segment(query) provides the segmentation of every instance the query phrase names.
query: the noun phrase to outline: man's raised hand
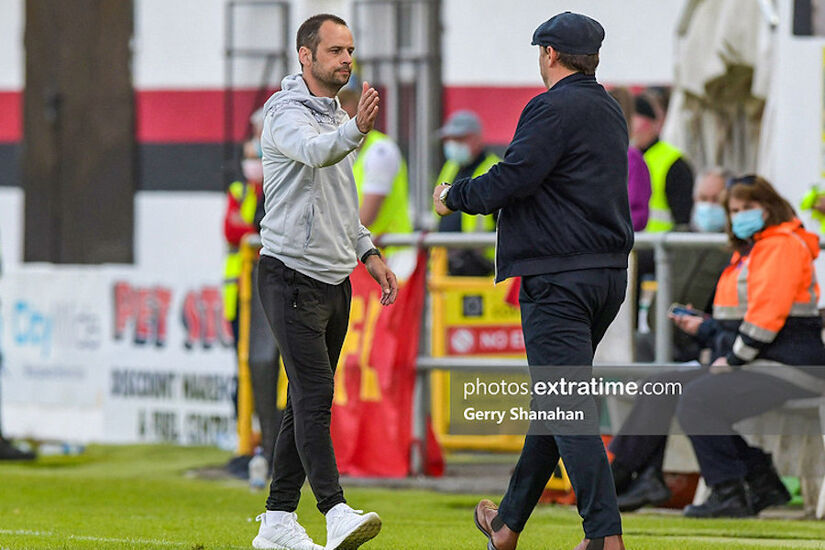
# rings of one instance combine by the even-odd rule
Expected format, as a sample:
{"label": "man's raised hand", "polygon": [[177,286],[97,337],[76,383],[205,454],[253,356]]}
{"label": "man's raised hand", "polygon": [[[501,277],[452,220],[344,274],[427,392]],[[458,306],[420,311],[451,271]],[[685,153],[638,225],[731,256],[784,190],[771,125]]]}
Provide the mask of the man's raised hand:
{"label": "man's raised hand", "polygon": [[373,129],[379,108],[379,93],[366,82],[363,82],[362,94],[357,107],[356,120],[356,124],[360,132],[364,134],[368,133]]}

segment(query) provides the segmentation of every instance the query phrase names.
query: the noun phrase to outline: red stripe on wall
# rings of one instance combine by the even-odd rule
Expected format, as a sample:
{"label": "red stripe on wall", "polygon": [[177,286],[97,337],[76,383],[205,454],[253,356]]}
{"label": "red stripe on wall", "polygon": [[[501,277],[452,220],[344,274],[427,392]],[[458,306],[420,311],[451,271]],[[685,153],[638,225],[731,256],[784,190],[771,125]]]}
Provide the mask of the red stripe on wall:
{"label": "red stripe on wall", "polygon": [[[197,90],[138,90],[135,95],[136,107],[136,138],[141,143],[218,143],[224,141],[224,91],[219,89],[201,89]],[[531,98],[545,90],[540,87],[510,87],[453,86],[444,88],[443,104],[445,117],[460,109],[474,110],[482,118],[485,140],[491,144],[503,145],[511,141],[521,111]],[[22,92],[17,91],[0,92],[0,142],[16,142],[22,139]],[[257,90],[243,89],[233,93],[235,118],[232,138],[237,141],[247,138],[249,116],[259,105],[255,105]],[[263,102],[272,92],[267,92],[259,103]]]}
{"label": "red stripe on wall", "polygon": [[508,144],[512,139],[521,112],[530,99],[547,89],[540,87],[495,87],[473,86],[455,86],[444,88],[443,99],[444,119],[457,110],[468,109],[476,112],[482,120],[485,141],[490,144]]}
{"label": "red stripe on wall", "polygon": [[22,92],[18,91],[0,91],[0,143],[14,143],[22,140]]}
{"label": "red stripe on wall", "polygon": [[[136,137],[140,143],[211,143],[220,142],[225,139],[224,124],[224,102],[227,98],[223,90],[208,89],[204,90],[142,90],[136,92]],[[235,90],[232,94],[234,121],[232,135],[234,140],[239,141],[248,137],[249,127],[249,116],[266,101],[274,90],[261,94],[259,101],[257,90]]]}

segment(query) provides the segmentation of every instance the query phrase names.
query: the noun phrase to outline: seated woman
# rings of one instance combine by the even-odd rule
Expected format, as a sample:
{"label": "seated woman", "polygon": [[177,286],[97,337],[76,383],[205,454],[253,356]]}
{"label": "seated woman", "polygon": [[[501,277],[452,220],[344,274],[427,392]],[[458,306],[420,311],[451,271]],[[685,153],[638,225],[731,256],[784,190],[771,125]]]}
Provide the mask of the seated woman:
{"label": "seated woman", "polygon": [[[822,321],[818,311],[819,290],[813,261],[819,254],[819,237],[805,230],[788,202],[765,180],[758,176],[746,176],[728,181],[725,200],[730,241],[735,251],[716,288],[712,319],[684,314],[675,319],[676,324],[719,355],[708,371],[687,384],[679,401],[676,413],[681,425],[690,438],[703,476],[712,491],[705,503],[684,509],[687,517],[737,517],[754,515],[766,507],[787,502],[790,498],[774,468],[769,454],[749,444],[732,430],[735,422],[770,411],[791,399],[817,396],[825,381],[799,369],[790,369],[797,377],[780,376],[781,367],[756,370],[742,367],[755,361],[781,363],[788,365],[825,365],[825,348],[822,341]],[[807,380],[806,389],[798,382]]]}

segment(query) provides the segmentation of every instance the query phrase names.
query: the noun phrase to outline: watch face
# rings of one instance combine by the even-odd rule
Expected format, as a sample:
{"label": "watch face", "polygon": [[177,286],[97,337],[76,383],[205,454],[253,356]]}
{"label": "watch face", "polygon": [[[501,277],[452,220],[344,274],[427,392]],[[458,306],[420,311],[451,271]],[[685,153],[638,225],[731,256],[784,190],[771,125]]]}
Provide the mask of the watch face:
{"label": "watch face", "polygon": [[443,189],[440,195],[440,199],[442,202],[445,201],[446,198],[450,188],[448,187],[444,189]]}

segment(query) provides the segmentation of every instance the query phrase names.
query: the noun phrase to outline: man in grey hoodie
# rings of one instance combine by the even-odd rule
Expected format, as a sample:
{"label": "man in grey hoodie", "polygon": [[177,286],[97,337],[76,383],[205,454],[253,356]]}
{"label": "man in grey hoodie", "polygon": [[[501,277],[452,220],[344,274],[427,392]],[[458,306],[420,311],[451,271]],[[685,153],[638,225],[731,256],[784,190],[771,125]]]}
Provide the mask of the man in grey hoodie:
{"label": "man in grey hoodie", "polygon": [[359,219],[358,198],[352,170],[354,152],[373,125],[378,111],[379,94],[366,83],[355,118],[351,120],[334,97],[351,75],[353,38],[345,22],[336,16],[323,14],[310,17],[298,30],[297,49],[303,72],[283,78],[282,89],[265,102],[262,141],[266,214],[261,224],[262,249],[258,282],[262,304],[281,351],[289,381],[288,401],[272,459],[274,470],[270,493],[253,547],[294,550],[320,550],[297,521],[296,511],[303,482],[308,479],[320,510],[327,518],[327,550],[352,550],[378,534],[382,523],[377,514],[355,511],[347,505],[341,488],[330,434],[334,374],[348,326],[351,292],[349,277],[359,258],[382,288],[382,305],[394,303],[398,285]]}

